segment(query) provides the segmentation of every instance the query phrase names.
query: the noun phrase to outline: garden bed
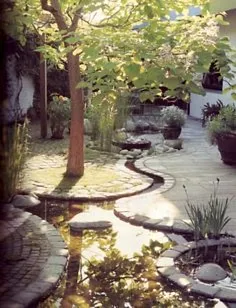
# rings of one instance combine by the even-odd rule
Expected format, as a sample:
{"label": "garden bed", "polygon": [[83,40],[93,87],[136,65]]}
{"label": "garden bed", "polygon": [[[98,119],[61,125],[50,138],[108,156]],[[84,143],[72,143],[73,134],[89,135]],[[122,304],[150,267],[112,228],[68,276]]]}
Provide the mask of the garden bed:
{"label": "garden bed", "polygon": [[[217,298],[224,301],[236,302],[236,293],[235,291],[236,285],[230,283],[231,274],[227,265],[227,262],[230,258],[232,262],[236,255],[236,239],[229,237],[227,238],[222,238],[218,240],[212,239],[202,240],[195,242],[188,242],[184,244],[175,246],[161,254],[160,258],[158,258],[156,265],[159,273],[176,285],[195,294],[206,296],[208,298]],[[227,270],[227,281],[224,279],[218,281],[206,283],[206,282],[196,278],[196,270],[201,266],[207,263],[211,263],[217,264],[215,258],[221,258],[220,264]]]}

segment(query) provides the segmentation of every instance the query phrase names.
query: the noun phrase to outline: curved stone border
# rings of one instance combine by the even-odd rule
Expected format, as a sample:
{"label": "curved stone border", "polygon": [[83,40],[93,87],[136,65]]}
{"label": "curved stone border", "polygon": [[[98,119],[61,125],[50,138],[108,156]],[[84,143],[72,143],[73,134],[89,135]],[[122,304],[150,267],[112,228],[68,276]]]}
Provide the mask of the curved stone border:
{"label": "curved stone border", "polygon": [[[11,225],[15,228],[19,227],[21,223],[26,222],[25,217],[27,217],[30,222],[36,226],[35,230],[32,231],[37,234],[41,234],[46,237],[50,248],[47,260],[43,265],[42,271],[40,273],[33,282],[28,285],[22,290],[12,296],[8,298],[0,299],[0,305],[3,307],[13,307],[20,308],[31,307],[44,298],[48,296],[51,292],[57,285],[63,274],[67,263],[68,251],[67,247],[56,228],[51,225],[37,216],[33,215],[29,213],[25,213],[22,219],[18,218],[16,222],[12,221]],[[42,255],[42,262],[44,262],[44,258]]]}
{"label": "curved stone border", "polygon": [[182,254],[190,250],[198,248],[210,247],[218,245],[229,245],[236,246],[236,238],[223,238],[218,240],[202,240],[197,242],[190,242],[182,244],[175,246],[168,250],[162,253],[160,257],[157,260],[156,264],[158,272],[167,279],[181,288],[188,289],[188,291],[199,295],[205,296],[209,298],[217,298],[221,300],[226,301],[236,302],[236,294],[235,289],[230,289],[225,287],[218,284],[209,284],[201,282],[190,277],[180,272],[178,268],[175,267],[175,260]]}
{"label": "curved stone border", "polygon": [[[115,164],[114,171],[118,172],[120,171],[129,176],[128,180],[123,182],[118,180],[119,184],[124,185],[124,189],[119,192],[114,192],[98,191],[94,190],[90,191],[86,188],[78,190],[78,192],[66,192],[54,191],[52,188],[50,191],[44,190],[39,184],[39,189],[32,189],[33,193],[40,197],[49,199],[66,200],[75,200],[84,202],[97,201],[108,201],[115,200],[120,198],[132,196],[142,192],[151,187],[153,183],[153,179],[152,179],[146,175],[137,173],[129,169],[124,166],[126,159],[121,159]],[[137,180],[141,182],[141,184],[132,184],[132,180]],[[125,188],[125,187],[128,184],[133,187]],[[114,183],[114,186],[118,184]]]}
{"label": "curved stone border", "polygon": [[122,220],[130,223],[137,226],[141,226],[146,229],[157,231],[171,232],[184,234],[188,234],[193,232],[183,221],[179,220],[169,220],[168,218],[158,219],[154,219],[150,217],[136,213],[135,213],[124,206],[115,205],[114,212],[114,214]]}
{"label": "curved stone border", "polygon": [[[150,217],[136,213],[131,210],[124,204],[115,204],[114,214],[122,220],[138,226],[142,226],[147,229],[154,230],[169,232],[180,233],[184,234],[188,233],[192,233],[192,231],[182,220],[176,219],[171,220],[167,218],[161,219],[154,219]],[[175,184],[175,179],[171,175],[153,170],[145,166],[145,162],[148,158],[146,157],[135,161],[135,167],[141,172],[148,176],[152,176],[162,177],[165,183],[150,194],[160,194],[172,188]]]}
{"label": "curved stone border", "polygon": [[146,157],[140,159],[135,161],[135,167],[139,170],[145,174],[149,176],[157,176],[163,178],[164,182],[164,184],[159,188],[154,192],[156,193],[162,193],[167,191],[172,188],[175,184],[175,178],[169,174],[153,170],[145,166],[145,161],[149,159]]}

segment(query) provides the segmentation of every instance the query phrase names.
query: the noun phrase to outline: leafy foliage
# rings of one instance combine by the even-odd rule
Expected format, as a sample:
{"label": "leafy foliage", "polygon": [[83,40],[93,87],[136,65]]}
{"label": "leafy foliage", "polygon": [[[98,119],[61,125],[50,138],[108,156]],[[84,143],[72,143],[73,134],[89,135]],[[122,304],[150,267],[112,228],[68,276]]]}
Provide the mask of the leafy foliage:
{"label": "leafy foliage", "polygon": [[48,112],[50,120],[50,124],[53,138],[63,138],[63,133],[66,127],[68,127],[69,122],[71,115],[71,103],[70,99],[61,95],[57,95],[53,94],[52,97],[52,101],[49,103]]}
{"label": "leafy foliage", "polygon": [[215,104],[211,104],[208,102],[206,103],[202,109],[202,116],[203,114],[202,121],[202,125],[204,126],[206,121],[208,120],[212,120],[215,116],[219,114],[220,111],[223,107],[224,106],[222,101],[219,98]]}
{"label": "leafy foliage", "polygon": [[212,121],[208,123],[208,132],[211,139],[214,142],[217,137],[226,133],[233,133],[236,129],[236,109],[235,105],[229,105],[222,108],[219,113]]}
{"label": "leafy foliage", "polygon": [[[220,69],[224,70],[224,75],[228,73],[227,65],[229,61],[225,53],[230,50],[227,38],[218,39],[218,25],[224,23],[221,16],[214,17],[207,12],[207,0],[195,0],[193,4],[202,8],[204,16],[194,18],[187,16],[187,8],[190,2],[185,0],[177,1],[170,0],[159,3],[155,1],[132,2],[122,1],[118,5],[112,2],[108,4],[101,1],[84,1],[77,3],[72,1],[60,2],[60,8],[65,19],[64,29],[58,29],[50,15],[44,11],[38,10],[41,4],[39,0],[32,0],[28,1],[16,0],[14,8],[7,8],[6,29],[17,28],[17,33],[10,33],[23,40],[22,32],[36,30],[40,35],[45,34],[45,40],[39,50],[52,62],[57,63],[63,66],[66,61],[67,54],[71,51],[75,54],[79,54],[81,58],[81,70],[86,76],[86,85],[92,89],[99,88],[101,92],[107,95],[106,91],[122,88],[128,89],[128,83],[132,83],[135,88],[148,88],[150,100],[160,92],[159,87],[162,83],[169,89],[168,94],[183,97],[186,92],[203,93],[201,88],[193,81],[195,72],[201,72],[208,71],[209,65],[214,57],[218,61]],[[168,15],[171,9],[184,16],[177,18],[179,22],[170,22]],[[79,22],[78,27],[74,30],[69,31],[77,11]],[[13,17],[17,22],[17,27],[9,27]],[[219,52],[223,47],[224,52]],[[143,27],[142,21],[146,21]]]}
{"label": "leafy foliage", "polygon": [[16,123],[10,126],[4,128],[5,143],[1,151],[1,162],[0,160],[1,168],[1,190],[1,197],[3,202],[9,202],[11,197],[13,197],[17,190],[21,172],[23,168],[28,148],[28,124],[26,120],[23,124]]}
{"label": "leafy foliage", "polygon": [[[71,64],[80,62],[80,72],[84,78],[79,84],[78,88],[88,88],[93,97],[93,102],[102,113],[98,125],[103,133],[101,139],[101,147],[109,148],[116,110],[114,106],[120,93],[135,90],[146,90],[145,100],[153,100],[156,95],[160,95],[160,86],[168,87],[167,97],[175,96],[184,99],[188,98],[190,92],[204,94],[204,90],[194,80],[195,73],[207,71],[212,61],[217,61],[221,75],[231,79],[229,61],[227,53],[231,51],[228,39],[218,37],[219,24],[225,24],[221,15],[215,17],[208,12],[208,0],[150,1],[104,1],[86,0],[77,2],[70,0],[65,1],[53,0],[16,0],[14,5],[7,7],[7,13],[4,22],[6,31],[23,42],[26,31],[35,31],[42,36],[41,46],[37,49],[51,62],[73,71]],[[82,149],[84,145],[78,144],[77,149],[71,136],[68,159],[68,174],[83,175],[82,154],[78,149]],[[73,106],[72,111],[78,107],[83,118],[83,104],[81,91],[75,89],[76,77],[80,74],[69,74],[70,89],[75,92],[71,97]],[[78,122],[78,118],[72,116],[72,129],[77,140],[83,140],[81,127]],[[190,5],[200,6],[202,10],[202,16],[190,17],[187,12]],[[176,22],[170,21],[170,13],[174,9],[179,15]],[[72,154],[82,158],[77,160],[80,166],[73,166]],[[76,104],[76,95],[80,102]],[[16,20],[14,27],[11,20]]]}
{"label": "leafy foliage", "polygon": [[210,198],[207,204],[194,204],[189,200],[186,188],[184,187],[187,197],[187,204],[185,207],[188,216],[191,222],[186,224],[193,230],[195,240],[207,238],[219,238],[221,233],[223,229],[228,223],[232,219],[226,215],[229,204],[229,198],[220,199],[217,195],[219,184],[219,179],[217,179],[217,184],[214,183],[214,189],[213,194],[210,195]]}
{"label": "leafy foliage", "polygon": [[127,117],[127,95],[124,93],[120,93],[120,94],[113,92],[104,97],[100,94],[94,95],[91,104],[87,110],[87,115],[93,124],[93,129],[92,138],[95,140],[99,140],[100,144],[100,148],[107,151],[111,151],[111,143],[115,129],[123,127],[124,122]]}
{"label": "leafy foliage", "polygon": [[52,95],[52,101],[49,103],[48,112],[51,122],[56,123],[61,123],[65,122],[66,125],[70,118],[70,99],[61,95],[54,95],[56,94]]}
{"label": "leafy foliage", "polygon": [[186,116],[185,112],[176,106],[172,105],[164,108],[161,110],[161,117],[165,123],[169,126],[174,127],[182,127],[184,124],[186,120]]}
{"label": "leafy foliage", "polygon": [[231,275],[230,279],[231,277],[231,282],[234,282],[236,278],[236,268],[235,263],[234,265],[232,261],[231,263],[228,259],[228,263],[227,261],[229,267],[231,271]]}

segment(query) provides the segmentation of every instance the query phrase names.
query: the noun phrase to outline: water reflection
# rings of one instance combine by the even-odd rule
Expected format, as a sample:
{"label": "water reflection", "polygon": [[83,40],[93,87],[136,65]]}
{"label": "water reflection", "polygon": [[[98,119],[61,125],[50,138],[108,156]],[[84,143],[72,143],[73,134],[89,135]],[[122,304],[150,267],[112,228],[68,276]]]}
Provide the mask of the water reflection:
{"label": "water reflection", "polygon": [[71,308],[79,307],[83,308],[92,307],[116,308],[128,307],[140,308],[163,307],[213,307],[213,303],[194,299],[172,290],[172,288],[166,285],[158,275],[155,266],[155,260],[161,251],[170,245],[162,233],[148,231],[140,227],[135,227],[121,221],[113,215],[112,208],[112,204],[105,204],[104,207],[113,223],[113,227],[105,230],[97,231],[88,230],[74,233],[70,232],[67,222],[76,214],[84,210],[84,209],[93,211],[96,207],[89,204],[73,204],[43,203],[40,208],[34,210],[39,215],[55,225],[59,229],[69,248],[70,255],[66,272],[64,277],[54,294],[37,306],[43,308],[52,308],[56,307]]}

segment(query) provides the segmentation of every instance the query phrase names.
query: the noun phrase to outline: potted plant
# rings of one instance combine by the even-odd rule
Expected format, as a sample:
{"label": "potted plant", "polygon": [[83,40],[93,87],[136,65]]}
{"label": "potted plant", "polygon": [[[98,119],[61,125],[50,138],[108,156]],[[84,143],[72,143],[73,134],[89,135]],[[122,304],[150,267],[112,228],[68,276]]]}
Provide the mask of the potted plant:
{"label": "potted plant", "polygon": [[177,139],[179,136],[181,132],[182,127],[185,123],[186,119],[186,115],[184,111],[176,106],[172,105],[164,108],[161,111],[161,117],[165,124],[162,130],[162,133],[164,137],[164,139]]}
{"label": "potted plant", "polygon": [[52,96],[52,101],[49,103],[48,112],[49,117],[50,121],[50,125],[52,134],[52,138],[57,139],[62,139],[64,131],[67,126],[70,119],[71,113],[71,102],[69,98],[60,95],[54,94]]}
{"label": "potted plant", "polygon": [[235,105],[229,105],[222,108],[217,116],[213,118],[213,120],[209,122],[208,126],[208,130],[210,138],[212,143],[216,143],[220,152],[222,161],[227,164],[236,164],[236,109]]}

